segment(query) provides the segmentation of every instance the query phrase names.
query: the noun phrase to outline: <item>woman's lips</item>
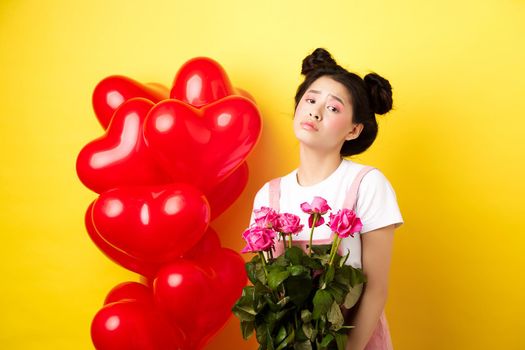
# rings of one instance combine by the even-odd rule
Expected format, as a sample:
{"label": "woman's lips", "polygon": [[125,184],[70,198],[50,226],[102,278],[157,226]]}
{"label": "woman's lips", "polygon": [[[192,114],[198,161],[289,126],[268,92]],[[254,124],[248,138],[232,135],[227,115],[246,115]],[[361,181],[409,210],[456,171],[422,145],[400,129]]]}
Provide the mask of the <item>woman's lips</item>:
{"label": "woman's lips", "polygon": [[316,126],[313,123],[309,122],[301,122],[300,124],[303,129],[308,130],[316,131],[318,130]]}

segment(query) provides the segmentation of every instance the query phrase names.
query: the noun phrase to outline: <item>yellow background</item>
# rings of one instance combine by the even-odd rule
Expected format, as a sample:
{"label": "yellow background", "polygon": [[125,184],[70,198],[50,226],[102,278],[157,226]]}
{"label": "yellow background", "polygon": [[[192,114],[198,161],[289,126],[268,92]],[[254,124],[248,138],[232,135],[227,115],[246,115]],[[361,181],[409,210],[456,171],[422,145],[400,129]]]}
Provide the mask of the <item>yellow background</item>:
{"label": "yellow background", "polygon": [[[139,277],[106,259],[90,240],[83,226],[83,212],[96,195],[81,185],[75,173],[75,159],[82,146],[103,133],[91,108],[91,93],[98,82],[108,75],[122,74],[143,82],[158,82],[169,86],[178,68],[191,57],[206,56],[216,59],[227,71],[234,85],[252,93],[265,121],[261,140],[248,159],[251,173],[246,190],[233,207],[212,224],[222,236],[223,245],[240,251],[243,245],[239,236],[248,221],[254,193],[267,179],[287,173],[297,166],[298,146],[291,129],[294,92],[300,80],[300,61],[319,45],[331,51],[340,64],[362,75],[373,70],[389,79],[394,89],[395,110],[383,117],[379,116],[380,133],[372,148],[352,160],[379,167],[394,186],[405,223],[396,233],[387,314],[396,350],[487,349],[525,349],[524,328],[525,301],[524,170],[525,2],[521,0],[451,1],[230,1],[44,1],[4,0],[0,2],[0,189],[1,278],[0,315],[0,349],[91,349],[90,322],[113,285]],[[206,349],[255,349],[255,341],[243,342],[236,319],[232,318]]]}

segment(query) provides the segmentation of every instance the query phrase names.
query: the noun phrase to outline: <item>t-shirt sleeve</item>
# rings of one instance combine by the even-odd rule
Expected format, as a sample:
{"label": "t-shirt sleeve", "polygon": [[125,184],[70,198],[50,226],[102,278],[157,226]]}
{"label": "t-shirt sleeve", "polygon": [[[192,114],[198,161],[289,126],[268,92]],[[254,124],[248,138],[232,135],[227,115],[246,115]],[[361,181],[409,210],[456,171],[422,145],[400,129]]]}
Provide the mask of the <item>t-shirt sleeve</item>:
{"label": "t-shirt sleeve", "polygon": [[363,225],[361,234],[380,228],[394,224],[396,229],[404,223],[397,201],[396,193],[388,180],[381,171],[377,169],[373,169],[364,176],[359,187],[358,194],[356,213],[360,218]]}
{"label": "t-shirt sleeve", "polygon": [[269,182],[267,182],[261,187],[254,197],[253,206],[250,216],[250,221],[249,226],[252,226],[255,222],[254,214],[253,211],[260,208],[263,206],[269,207]]}

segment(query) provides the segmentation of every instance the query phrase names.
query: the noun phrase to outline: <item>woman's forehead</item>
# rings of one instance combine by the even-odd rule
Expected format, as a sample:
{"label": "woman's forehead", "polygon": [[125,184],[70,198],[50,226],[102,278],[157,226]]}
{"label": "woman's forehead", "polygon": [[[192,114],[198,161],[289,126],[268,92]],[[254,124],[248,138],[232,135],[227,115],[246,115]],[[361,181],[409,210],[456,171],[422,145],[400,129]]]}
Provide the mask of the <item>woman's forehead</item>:
{"label": "woman's forehead", "polygon": [[316,80],[308,87],[307,92],[311,90],[318,93],[331,94],[336,97],[341,98],[344,102],[346,104],[351,102],[350,95],[346,87],[342,84],[331,78],[327,76],[322,76]]}

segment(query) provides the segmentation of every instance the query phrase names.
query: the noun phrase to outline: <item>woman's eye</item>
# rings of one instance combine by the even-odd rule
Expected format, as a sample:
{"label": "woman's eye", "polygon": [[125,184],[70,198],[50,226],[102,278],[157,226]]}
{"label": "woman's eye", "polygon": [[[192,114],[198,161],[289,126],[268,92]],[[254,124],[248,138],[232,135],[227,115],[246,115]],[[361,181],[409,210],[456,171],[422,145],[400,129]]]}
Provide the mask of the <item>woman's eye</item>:
{"label": "woman's eye", "polygon": [[327,108],[332,112],[338,112],[338,109],[336,107],[330,106]]}
{"label": "woman's eye", "polygon": [[308,98],[307,97],[306,102],[310,103],[314,103],[316,102],[312,99]]}

